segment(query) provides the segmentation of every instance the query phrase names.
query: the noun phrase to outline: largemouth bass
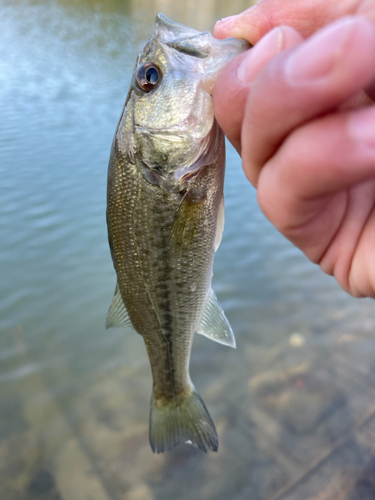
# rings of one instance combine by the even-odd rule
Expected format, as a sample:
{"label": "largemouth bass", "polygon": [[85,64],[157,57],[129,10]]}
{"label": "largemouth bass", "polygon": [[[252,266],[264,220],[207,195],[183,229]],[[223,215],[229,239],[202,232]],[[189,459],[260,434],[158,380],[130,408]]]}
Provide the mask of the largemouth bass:
{"label": "largemouth bass", "polygon": [[154,34],[138,56],[129,93],[114,137],[109,164],[107,202],[107,217],[109,244],[118,280],[113,301],[108,313],[106,326],[130,326],[143,336],[151,364],[153,383],[150,417],[150,443],[153,451],[160,452],[170,449],[180,442],[188,442],[203,450],[217,450],[218,440],[214,424],[201,398],[191,382],[189,374],[189,360],[194,333],[200,333],[218,342],[235,347],[233,332],[211,288],[213,257],[221,239],[224,221],[223,188],[225,161],[224,136],[214,118],[211,94],[215,80],[222,68],[234,57],[249,47],[248,42],[233,39],[216,40],[207,32],[203,33],[170,21],[160,13],[156,18]]}

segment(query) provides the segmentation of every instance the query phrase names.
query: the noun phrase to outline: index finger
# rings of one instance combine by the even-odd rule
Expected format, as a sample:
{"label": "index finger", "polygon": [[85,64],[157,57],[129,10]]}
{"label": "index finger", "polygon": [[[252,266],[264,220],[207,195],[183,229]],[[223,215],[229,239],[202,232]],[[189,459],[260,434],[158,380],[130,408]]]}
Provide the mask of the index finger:
{"label": "index finger", "polygon": [[[346,2],[321,0],[306,1],[296,0],[261,0],[256,4],[240,14],[223,19],[217,22],[213,32],[215,37],[221,39],[229,37],[242,38],[247,40],[254,45],[269,31],[278,26],[287,25],[295,29],[305,37],[310,35],[319,28],[339,18],[349,14],[361,14],[370,17],[370,11],[360,4],[367,3],[360,0],[346,0]],[[373,15],[375,21],[375,8]]]}
{"label": "index finger", "polygon": [[241,134],[243,168],[250,182],[256,185],[261,168],[273,155],[290,132],[310,120],[333,110],[371,82],[374,78],[375,44],[375,28],[364,19],[348,16],[323,29],[305,42],[278,55],[264,67],[253,84],[246,105]]}

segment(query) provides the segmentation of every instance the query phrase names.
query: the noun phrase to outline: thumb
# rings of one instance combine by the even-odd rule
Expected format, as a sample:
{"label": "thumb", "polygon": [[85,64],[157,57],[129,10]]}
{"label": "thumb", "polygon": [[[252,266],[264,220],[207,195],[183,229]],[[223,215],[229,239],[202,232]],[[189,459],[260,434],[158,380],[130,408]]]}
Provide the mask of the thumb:
{"label": "thumb", "polygon": [[241,155],[241,130],[245,107],[246,100],[251,88],[252,83],[265,65],[279,53],[286,49],[294,46],[302,41],[301,35],[293,29],[286,26],[282,26],[273,30],[264,37],[258,44],[231,62],[223,71],[220,75],[215,85],[213,93],[213,100],[216,119],[225,134]]}

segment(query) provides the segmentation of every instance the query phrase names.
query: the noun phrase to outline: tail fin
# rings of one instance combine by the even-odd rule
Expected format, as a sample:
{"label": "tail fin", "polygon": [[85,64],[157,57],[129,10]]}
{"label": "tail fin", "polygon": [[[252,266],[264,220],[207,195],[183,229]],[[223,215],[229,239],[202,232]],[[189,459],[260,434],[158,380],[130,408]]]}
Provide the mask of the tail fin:
{"label": "tail fin", "polygon": [[152,396],[150,415],[150,444],[153,452],[161,453],[172,448],[181,442],[188,442],[206,452],[208,448],[213,451],[217,451],[218,447],[218,440],[216,430],[213,422],[200,395],[196,391],[192,386],[187,393],[178,396],[174,399],[167,402],[158,400]]}

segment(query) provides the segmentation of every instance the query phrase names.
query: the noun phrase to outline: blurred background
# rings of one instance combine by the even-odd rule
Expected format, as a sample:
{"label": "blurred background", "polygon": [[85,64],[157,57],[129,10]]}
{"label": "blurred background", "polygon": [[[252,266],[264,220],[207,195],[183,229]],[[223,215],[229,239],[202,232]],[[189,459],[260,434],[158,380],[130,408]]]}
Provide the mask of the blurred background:
{"label": "blurred background", "polygon": [[366,500],[375,498],[375,318],[374,301],[352,299],[273,229],[258,209],[255,192],[245,179],[237,153],[228,144],[226,188],[226,225],[222,244],[215,258],[213,286],[236,334],[237,351],[197,336],[194,341],[190,373],[218,428],[219,452],[205,454],[185,444],[168,453],[153,456],[148,443],[148,427],[151,374],[142,338],[128,329],[103,329],[116,281],[108,247],[105,220],[106,173],[111,142],[123,106],[137,54],[151,34],[157,12],[200,30],[212,30],[216,20],[242,11],[251,4],[241,0],[137,0],[0,0],[0,489],[0,500],[205,500],[285,500],[330,499]]}

